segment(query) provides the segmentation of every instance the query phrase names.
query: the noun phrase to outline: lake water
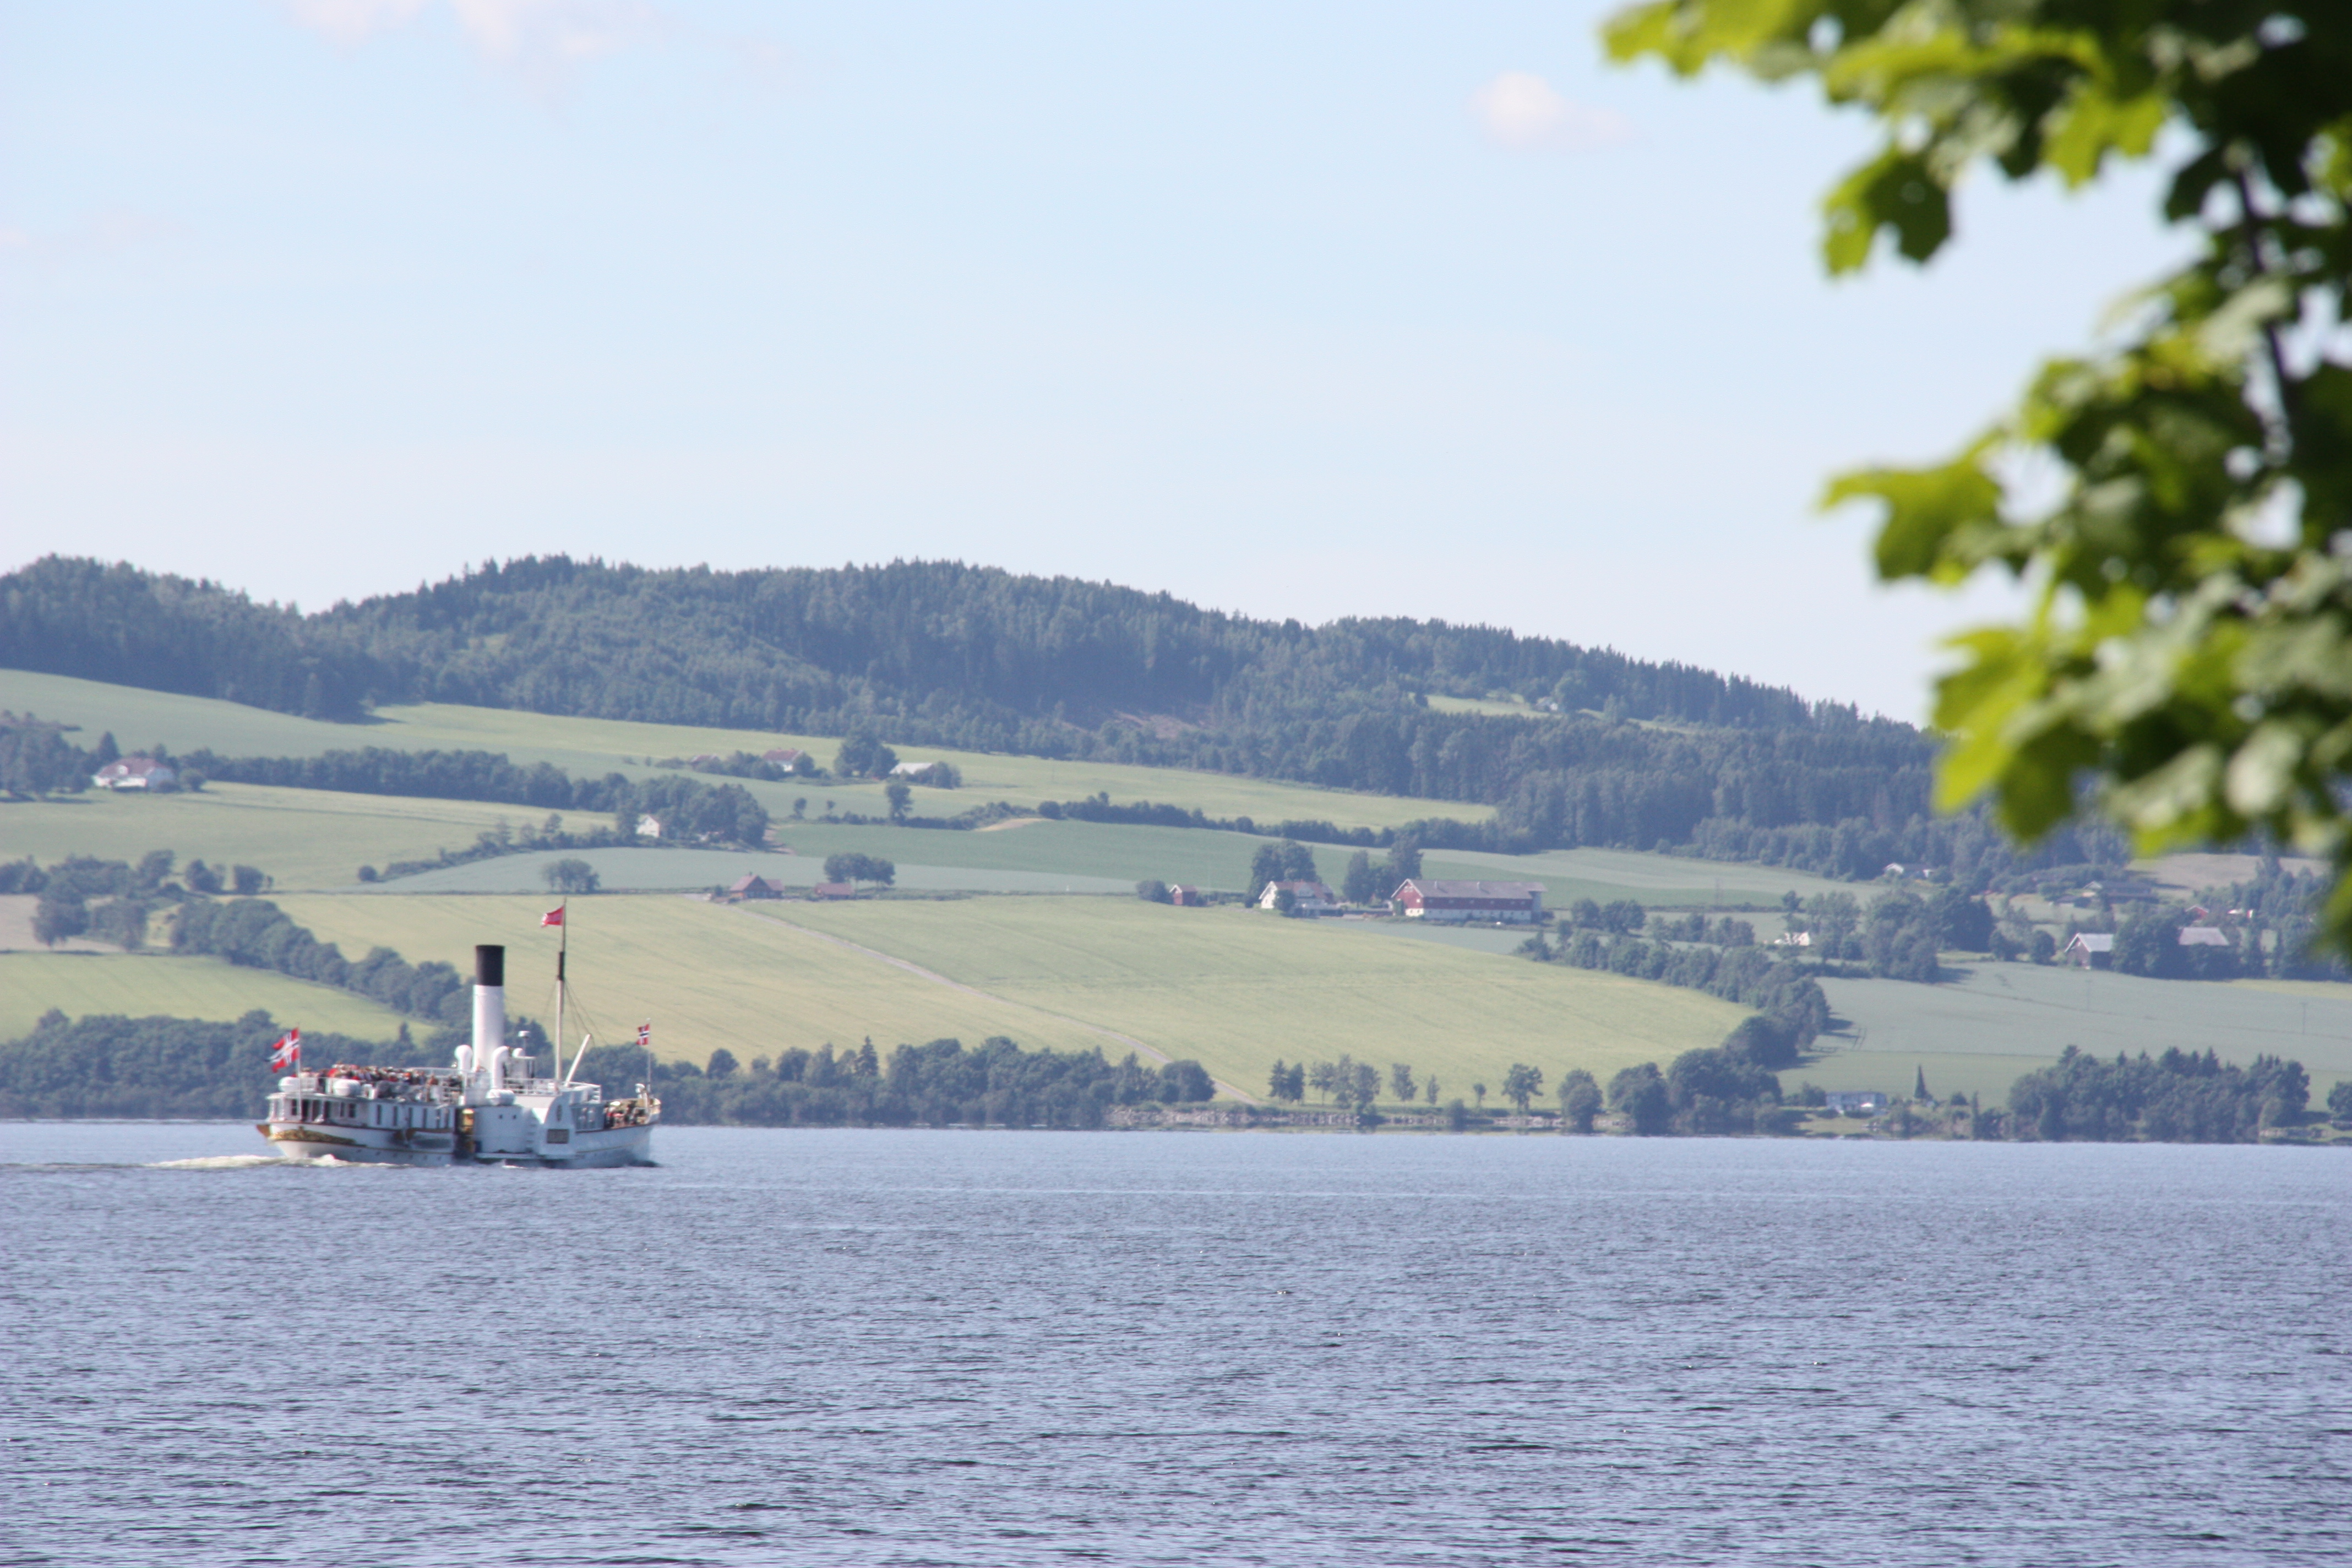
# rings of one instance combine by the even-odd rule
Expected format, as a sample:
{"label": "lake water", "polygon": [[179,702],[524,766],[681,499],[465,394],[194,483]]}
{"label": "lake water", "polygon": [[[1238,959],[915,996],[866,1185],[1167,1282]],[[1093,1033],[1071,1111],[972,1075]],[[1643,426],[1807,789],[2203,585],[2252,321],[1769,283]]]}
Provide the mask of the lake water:
{"label": "lake water", "polygon": [[2352,1155],[2316,1150],[1517,1138],[663,1130],[658,1169],[595,1173],[292,1167],[238,1162],[259,1148],[249,1126],[0,1124],[0,1562],[56,1564],[1466,1563],[2310,1563],[2352,1558]]}

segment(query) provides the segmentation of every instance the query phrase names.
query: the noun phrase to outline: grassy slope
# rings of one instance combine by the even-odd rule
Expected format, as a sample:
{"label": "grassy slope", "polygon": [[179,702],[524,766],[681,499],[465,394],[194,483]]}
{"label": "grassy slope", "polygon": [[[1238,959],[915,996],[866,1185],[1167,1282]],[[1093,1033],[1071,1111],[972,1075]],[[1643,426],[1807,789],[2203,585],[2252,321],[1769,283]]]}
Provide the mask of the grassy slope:
{"label": "grassy slope", "polygon": [[1475,1078],[1496,1086],[1511,1061],[1525,1061],[1552,1075],[1579,1065],[1601,1074],[1719,1040],[1744,1011],[1698,994],[1614,977],[1502,961],[1438,944],[1391,942],[1362,923],[1289,921],[1239,910],[1182,910],[1129,901],[1038,900],[773,906],[780,917],[891,952],[991,993],[1119,1030],[1177,1056],[1197,1057],[1217,1076],[1257,1090],[1273,1059],[1332,1058],[1344,1051],[1383,1066],[1401,1060],[1442,1078],[1447,1095],[1465,1094]]}
{"label": "grassy slope", "polygon": [[[545,867],[561,858],[582,858],[597,869],[603,892],[702,891],[752,873],[788,888],[805,889],[823,880],[823,860],[815,856],[685,849],[601,849],[573,852],[541,852],[500,858],[424,873],[367,889],[377,896],[454,893],[538,893],[546,888]],[[897,862],[897,889],[925,892],[1132,894],[1132,880],[1046,871],[914,864]]]}
{"label": "grassy slope", "polygon": [[[1932,1089],[2002,1095],[2011,1080],[2070,1042],[2104,1052],[2211,1045],[2234,1060],[2272,1049],[2304,1059],[2320,1089],[2352,1070],[2352,991],[2330,986],[2186,985],[2097,975],[2089,1009],[2066,1002],[2082,982],[2062,972],[1987,965],[1968,982],[1928,989],[1888,982],[1832,982],[1833,1001],[1857,1027],[1798,1074],[1832,1087],[1907,1089],[1914,1065],[1926,1065]],[[355,868],[461,846],[502,817],[522,821],[524,808],[221,785],[199,796],[85,796],[70,802],[0,805],[0,858],[92,853],[118,858],[164,847],[217,862],[259,864],[285,889],[352,887]],[[290,755],[361,743],[482,747],[600,770],[618,755],[772,742],[772,739],[457,708],[401,710],[394,723],[337,727],[223,703],[0,670],[0,705],[115,730],[120,742]],[[825,792],[803,785],[761,786],[778,810],[782,837],[804,857],[719,857],[803,883],[824,855],[843,847],[891,856],[910,886],[1005,891],[1118,887],[1147,875],[1226,889],[1240,884],[1257,839],[1213,833],[1044,822],[982,834],[842,827],[784,819],[792,796],[804,794],[820,811]],[[1579,897],[1633,897],[1654,908],[1776,902],[1781,890],[1873,892],[1770,868],[1586,848],[1524,858],[1433,853],[1430,874],[1542,880],[1555,907]],[[1108,786],[1116,797],[1194,801],[1219,814],[1319,815],[1351,823],[1340,802],[1469,815],[1442,803],[1403,803],[1162,770],[1093,770],[1014,758],[960,759],[973,784],[958,796],[918,792],[921,810],[995,795],[1066,796]],[[836,1011],[817,985],[807,1017],[818,1037],[1009,1033],[1032,1043],[1083,1043],[1029,1008],[940,1015],[930,1002],[868,1026],[867,998],[852,988]],[[775,1026],[754,963],[730,981],[709,979],[680,1016],[695,1055]],[[28,964],[5,1004],[29,1018],[54,1003],[75,1013],[148,1006],[112,999],[129,981]],[[1261,994],[1238,983],[1171,1002],[1167,1016],[1192,1036],[1260,1040]],[[538,862],[515,857],[396,886],[523,890],[537,886]],[[612,852],[625,868],[677,857],[693,866],[608,875],[610,881],[708,886],[711,861],[683,852]],[[1360,1037],[1277,1011],[1297,1029],[1285,1054],[1349,1049],[1347,1039],[1394,1037],[1377,1024]],[[238,971],[232,994],[187,1002],[196,1016],[236,1016],[259,986],[290,985],[306,1000],[316,989]],[[1184,954],[1168,954],[1159,973],[1148,961],[1112,970],[1139,993],[1187,988]],[[366,929],[399,924],[429,949],[457,911],[430,899],[432,913],[404,923],[387,910],[364,918]],[[1365,928],[1286,927],[1276,940],[1376,937]],[[1487,1072],[1486,1058],[1447,1043],[1422,1053]],[[838,791],[843,805],[879,809],[870,785]],[[1321,847],[1318,864],[1336,881],[1348,852]],[[1181,786],[1248,792],[1220,802],[1186,795]],[[145,987],[164,979],[125,969]],[[446,942],[461,960],[469,937]]]}
{"label": "grassy slope", "polygon": [[1836,1012],[1852,1026],[1823,1043],[1836,1048],[1802,1074],[1827,1087],[1909,1090],[1914,1061],[1926,1063],[1931,1089],[2003,1096],[2017,1074],[2049,1062],[2069,1044],[2110,1058],[2118,1052],[2215,1049],[2225,1060],[2244,1062],[2264,1053],[2299,1059],[2312,1074],[2316,1102],[2337,1079],[2352,1077],[2352,987],[2252,982],[2221,984],[2165,981],[2054,967],[1982,963],[1957,982],[1927,988],[1897,981],[1827,981],[1823,985]]}
{"label": "grassy slope", "polygon": [[[952,1036],[971,1043],[1002,1033],[1031,1046],[1091,1049],[1099,1037],[1018,1005],[991,1002],[919,980],[900,969],[787,926],[747,917],[735,910],[671,896],[635,896],[575,901],[569,971],[602,1041],[623,1041],[645,1020],[655,1024],[656,1047],[666,1058],[702,1061],[722,1046],[744,1061],[794,1047],[856,1046],[869,1034],[880,1047]],[[377,942],[394,947],[414,963],[437,957],[469,972],[475,942],[506,944],[511,1006],[552,1024],[551,981],[558,933],[538,925],[544,900],[537,898],[425,897],[376,899],[315,896],[279,900],[291,916],[352,955]]]}
{"label": "grassy slope", "polygon": [[[1033,899],[842,905],[712,906],[681,898],[604,897],[576,904],[572,972],[609,1031],[654,1017],[663,1054],[699,1060],[721,1044],[740,1058],[872,1036],[881,1047],[952,1035],[971,1042],[1001,1032],[1034,1047],[1121,1049],[1077,1023],[1127,1034],[1255,1091],[1273,1059],[1353,1055],[1437,1071],[1452,1095],[1521,1059],[1552,1073],[1579,1064],[1601,1072],[1718,1040],[1742,1014],[1709,998],[1612,977],[1499,961],[1435,944],[1391,942],[1359,926],[1286,921],[1237,910],[1181,911],[1128,900]],[[515,1006],[537,1015],[546,1007],[536,978],[551,971],[554,935],[536,926],[541,900],[476,898],[356,899],[317,896],[279,900],[294,917],[352,953],[381,942],[411,957],[463,963],[475,941],[509,944]],[[906,960],[987,994],[975,998],[819,938],[824,932]]]}
{"label": "grassy slope", "polygon": [[[333,749],[376,745],[403,749],[478,749],[504,752],[520,764],[546,761],[576,773],[651,773],[628,759],[801,746],[829,761],[837,739],[572,718],[441,704],[386,708],[371,723],[337,726],[210,700],[179,697],[55,676],[0,669],[0,705],[83,726],[82,743],[110,729],[125,751],[160,742],[179,752],[207,746],[227,755],[311,755]],[[1047,760],[905,746],[908,760],[950,760],[965,776],[961,791],[917,790],[917,810],[944,816],[997,797],[1022,803],[1085,797],[1105,790],[1120,802],[1148,799],[1199,808],[1215,817],[1248,816],[1263,821],[1320,818],[1347,826],[1391,826],[1425,816],[1482,820],[1492,808],[1471,804],[1387,797],[1193,771]],[[795,783],[749,786],[781,818],[794,798],[807,798],[817,815],[829,798],[842,810],[881,816],[886,807],[877,784]]]}
{"label": "grassy slope", "polygon": [[[789,856],[681,850],[613,850],[584,852],[609,889],[702,889],[751,871],[798,888],[821,880],[824,858],[845,849],[882,856],[898,865],[901,888],[1013,892],[1128,892],[1146,876],[1225,890],[1245,889],[1251,856],[1265,839],[1222,832],[1031,820],[992,830],[974,832],[793,823],[780,824],[777,837]],[[386,886],[395,891],[525,891],[542,887],[541,857],[517,857],[435,871]],[[1318,852],[1318,867],[1335,879],[1345,858],[1328,848]]]}
{"label": "grassy slope", "polygon": [[[1648,908],[1693,909],[1747,906],[1777,911],[1782,893],[1795,890],[1801,898],[1839,891],[1866,902],[1880,890],[1778,868],[1712,861],[1618,849],[1574,848],[1519,857],[1468,851],[1431,851],[1425,856],[1424,871],[1433,877],[1538,881],[1545,884],[1547,907],[1557,910],[1581,897],[1604,901],[1630,896]],[[1780,932],[1781,926],[1774,920],[1758,929],[1765,941]],[[1333,852],[1334,868],[1345,865],[1344,856]]]}
{"label": "grassy slope", "polygon": [[[2069,1043],[2110,1058],[2119,1050],[2215,1049],[2225,1061],[2246,1062],[2264,1052],[2301,1060],[2311,1073],[2317,1104],[2338,1078],[2352,1078],[2352,987],[2314,983],[2252,981],[2221,984],[2157,981],[2098,972],[2088,978],[2072,969],[1979,963],[1962,971],[1964,978],[1931,987],[1891,980],[1829,980],[1822,984],[1841,1022],[1803,1065],[1782,1075],[1786,1088],[1809,1079],[1828,1089],[1908,1092],[1921,1067],[1935,1094],[1976,1093],[2000,1102],[2017,1076],[2050,1064]],[[1395,939],[1412,939],[1504,957],[1523,939],[1515,931],[1394,922],[1370,928]]]}
{"label": "grassy slope", "polygon": [[[199,795],[117,795],[98,792],[51,802],[0,804],[0,858],[31,854],[47,863],[73,853],[125,858],[160,847],[217,863],[257,864],[289,889],[355,888],[357,868],[463,847],[501,820],[519,825],[541,815],[520,806],[214,784]],[[815,881],[824,856],[847,849],[885,856],[901,865],[907,887],[1006,892],[1124,890],[1147,876],[1227,890],[1245,889],[1250,858],[1265,839],[1213,831],[1036,821],[981,832],[842,826],[781,820],[776,832],[793,856],[618,850],[590,854],[612,888],[700,889],[754,869],[797,886]],[[1579,897],[1636,898],[1650,907],[1707,907],[1720,877],[1724,902],[1770,905],[1790,887],[1805,895],[1834,885],[1790,872],[1617,851],[1580,849],[1522,858],[1452,854],[1429,857],[1428,875],[1541,880],[1554,907]],[[543,858],[518,857],[430,873],[390,886],[397,891],[526,891],[541,887]],[[1312,848],[1321,875],[1337,883],[1351,852],[1328,846]],[[581,826],[602,823],[572,814]]]}
{"label": "grassy slope", "polygon": [[17,1039],[52,1005],[76,1016],[99,1014],[158,1015],[231,1022],[256,1008],[263,1008],[280,1023],[367,1038],[391,1039],[403,1021],[400,1015],[347,993],[206,958],[147,955],[0,952],[0,1041]]}
{"label": "grassy slope", "polygon": [[525,821],[537,815],[511,806],[222,784],[201,792],[147,796],[95,791],[53,801],[0,804],[0,859],[32,854],[46,864],[73,854],[131,859],[158,847],[220,865],[252,864],[271,875],[283,889],[355,886],[358,865],[409,858],[429,858],[441,847],[459,847],[500,819]]}

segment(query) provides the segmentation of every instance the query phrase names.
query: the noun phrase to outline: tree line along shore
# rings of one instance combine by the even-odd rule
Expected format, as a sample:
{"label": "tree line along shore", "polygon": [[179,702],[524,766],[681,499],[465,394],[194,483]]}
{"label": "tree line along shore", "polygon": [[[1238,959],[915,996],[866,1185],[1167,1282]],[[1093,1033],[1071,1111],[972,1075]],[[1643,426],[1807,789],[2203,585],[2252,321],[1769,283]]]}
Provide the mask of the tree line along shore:
{"label": "tree line along shore", "polygon": [[[1112,1059],[1100,1050],[1027,1049],[1000,1036],[969,1047],[959,1041],[788,1050],[742,1062],[722,1047],[703,1064],[653,1060],[633,1046],[596,1046],[579,1069],[616,1099],[650,1081],[671,1123],[782,1127],[995,1127],[1083,1130],[1160,1126],[1551,1131],[1573,1135],[1779,1136],[1825,1131],[1883,1137],[2042,1142],[2346,1142],[2352,1133],[2352,1079],[2336,1085],[2323,1114],[2311,1109],[2309,1076],[2296,1061],[2265,1056],[2244,1067],[2177,1050],[2105,1060],[2069,1048],[2054,1065],[2020,1077],[2002,1107],[1962,1096],[1936,1100],[1921,1073],[1912,1093],[1847,1110],[1810,1084],[1785,1090],[1778,1075],[1759,1066],[1737,1036],[1727,1044],[1620,1070],[1604,1083],[1579,1068],[1558,1073],[1515,1063],[1496,1084],[1446,1085],[1404,1063],[1275,1061],[1260,1104],[1219,1099],[1199,1062]],[[27,1037],[0,1047],[0,1118],[239,1118],[250,1115],[276,1080],[268,1056],[282,1026],[260,1010],[230,1024],[168,1017],[68,1016],[52,1010]],[[307,1034],[306,1053],[319,1060],[415,1068],[444,1065],[467,1032],[455,1021],[387,1043]],[[545,1029],[518,1015],[517,1036],[544,1044]]]}

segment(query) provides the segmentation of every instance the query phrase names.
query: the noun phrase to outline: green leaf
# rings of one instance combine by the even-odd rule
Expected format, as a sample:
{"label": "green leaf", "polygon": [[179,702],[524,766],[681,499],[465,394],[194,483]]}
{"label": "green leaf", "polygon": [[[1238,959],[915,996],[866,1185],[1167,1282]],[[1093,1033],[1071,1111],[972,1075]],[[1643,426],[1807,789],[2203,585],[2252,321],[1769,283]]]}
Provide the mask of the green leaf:
{"label": "green leaf", "polygon": [[1900,254],[1917,263],[1933,256],[1951,235],[1948,194],[1924,157],[1891,147],[1843,180],[1823,202],[1827,226],[1823,242],[1824,258],[1832,275],[1856,270],[1866,264],[1880,229],[1893,229]]}
{"label": "green leaf", "polygon": [[1874,547],[1877,569],[1882,581],[1943,575],[1953,536],[1968,527],[1999,523],[2000,487],[1982,470],[1974,451],[1949,464],[1930,469],[1871,469],[1837,477],[1827,489],[1821,504],[1824,510],[1853,499],[1875,499],[1885,504],[1885,516]]}
{"label": "green leaf", "polygon": [[2083,185],[2096,176],[2107,153],[2116,153],[2134,158],[2146,156],[2172,110],[2164,94],[2148,89],[2117,99],[2103,85],[2086,81],[2078,84],[2073,94],[2045,121],[2044,160],[2072,186]]}

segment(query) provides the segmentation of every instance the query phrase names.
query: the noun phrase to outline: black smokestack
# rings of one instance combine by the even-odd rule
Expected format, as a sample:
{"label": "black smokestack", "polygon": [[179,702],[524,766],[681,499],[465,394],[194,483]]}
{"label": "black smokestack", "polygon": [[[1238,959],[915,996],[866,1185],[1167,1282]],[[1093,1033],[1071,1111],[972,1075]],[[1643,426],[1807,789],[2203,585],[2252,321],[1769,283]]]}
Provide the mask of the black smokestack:
{"label": "black smokestack", "polygon": [[482,944],[475,948],[475,984],[484,986],[503,988],[503,969],[504,949],[502,945]]}

